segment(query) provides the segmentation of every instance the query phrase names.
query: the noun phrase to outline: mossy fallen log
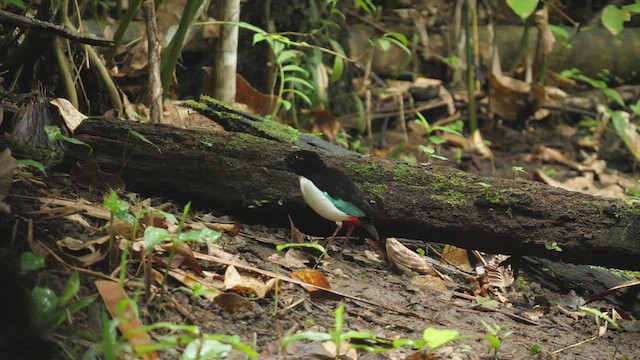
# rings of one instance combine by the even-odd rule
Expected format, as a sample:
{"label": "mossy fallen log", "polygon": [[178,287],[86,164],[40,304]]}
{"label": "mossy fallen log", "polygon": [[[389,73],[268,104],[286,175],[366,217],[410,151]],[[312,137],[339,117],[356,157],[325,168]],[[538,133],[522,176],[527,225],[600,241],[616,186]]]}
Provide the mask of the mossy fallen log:
{"label": "mossy fallen log", "polygon": [[[376,224],[381,236],[417,239],[500,253],[537,256],[569,262],[592,264],[625,269],[640,270],[640,207],[627,205],[619,200],[600,198],[559,189],[535,182],[479,177],[448,167],[412,165],[379,158],[325,154],[325,161],[331,166],[341,168],[354,179],[378,213]],[[77,130],[74,137],[91,145],[93,153],[89,154],[86,147],[72,145],[65,155],[65,167],[89,160],[98,162],[103,170],[119,174],[130,190],[157,196],[166,196],[183,201],[192,200],[196,206],[210,208],[245,221],[287,227],[289,214],[302,231],[319,235],[330,235],[334,225],[316,215],[304,202],[300,194],[296,175],[287,168],[282,160],[296,146],[243,133],[190,131],[161,125],[149,125],[105,119],[86,120]],[[130,129],[145,136],[154,146],[132,135]],[[546,248],[554,241],[561,251]]]}

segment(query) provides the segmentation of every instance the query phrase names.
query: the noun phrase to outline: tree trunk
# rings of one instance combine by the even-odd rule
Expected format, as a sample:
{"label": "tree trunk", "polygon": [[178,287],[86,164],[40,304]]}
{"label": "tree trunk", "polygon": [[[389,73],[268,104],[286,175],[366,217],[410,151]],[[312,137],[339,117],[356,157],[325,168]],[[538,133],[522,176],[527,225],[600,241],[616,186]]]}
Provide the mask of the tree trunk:
{"label": "tree trunk", "polygon": [[[326,154],[324,158],[329,166],[340,168],[353,178],[378,212],[375,224],[382,237],[398,237],[453,244],[461,247],[499,253],[537,256],[564,261],[640,270],[639,207],[626,205],[620,200],[600,198],[559,189],[535,182],[477,177],[449,167],[412,165],[384,159]],[[244,134],[228,132],[197,132],[160,125],[155,126],[104,119],[100,120],[85,120],[76,131],[75,137],[91,145],[94,151],[90,156],[84,146],[72,146],[64,156],[67,168],[79,161],[93,160],[99,163],[103,170],[118,173],[126,183],[129,189],[147,194],[166,195],[178,200],[192,200],[196,206],[215,209],[243,220],[284,227],[288,226],[287,215],[291,215],[295,223],[302,231],[328,236],[335,226],[314,213],[304,202],[300,194],[297,176],[286,167],[282,159],[294,149],[293,145]],[[131,135],[129,129],[139,132],[154,144],[157,148]],[[556,243],[562,251],[548,250],[545,244]]]}

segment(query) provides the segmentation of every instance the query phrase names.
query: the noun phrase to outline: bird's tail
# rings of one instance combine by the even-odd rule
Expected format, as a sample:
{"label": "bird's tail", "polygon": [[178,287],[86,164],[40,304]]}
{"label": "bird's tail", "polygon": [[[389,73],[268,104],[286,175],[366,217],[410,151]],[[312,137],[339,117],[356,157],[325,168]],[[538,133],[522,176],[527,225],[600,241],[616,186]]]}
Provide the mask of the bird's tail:
{"label": "bird's tail", "polygon": [[379,241],[379,235],[376,229],[373,225],[373,224],[368,221],[364,221],[362,222],[362,226],[371,236],[371,237],[377,241]]}

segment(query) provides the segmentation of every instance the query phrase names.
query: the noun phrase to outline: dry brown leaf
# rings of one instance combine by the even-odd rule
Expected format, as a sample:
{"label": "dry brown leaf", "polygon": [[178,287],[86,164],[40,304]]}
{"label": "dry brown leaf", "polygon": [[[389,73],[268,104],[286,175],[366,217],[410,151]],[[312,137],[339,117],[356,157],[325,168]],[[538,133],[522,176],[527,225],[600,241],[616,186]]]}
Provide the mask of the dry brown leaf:
{"label": "dry brown leaf", "polygon": [[[291,277],[312,285],[326,289],[331,289],[330,285],[328,280],[324,274],[316,270],[308,269],[302,269],[290,273]],[[306,290],[310,292],[317,291],[315,288],[305,287]]]}
{"label": "dry brown leaf", "polygon": [[470,144],[472,149],[476,151],[482,156],[488,159],[493,159],[494,155],[490,148],[485,144],[482,137],[479,129],[476,129],[470,138]]}
{"label": "dry brown leaf", "polygon": [[225,290],[231,290],[245,294],[251,294],[257,298],[264,298],[266,294],[267,290],[266,284],[260,280],[252,276],[240,274],[234,266],[228,266],[225,272],[224,281]]}
{"label": "dry brown leaf", "polygon": [[513,273],[510,266],[506,267],[499,265],[510,257],[503,255],[495,255],[491,260],[491,261],[484,266],[487,274],[487,278],[490,285],[499,288],[504,292],[506,292],[506,288],[512,285],[514,281]]}
{"label": "dry brown leaf", "polygon": [[583,176],[576,177],[563,182],[558,181],[552,178],[539,169],[537,169],[535,176],[543,182],[549,185],[570,191],[574,191],[592,195],[614,198],[624,198],[626,195],[623,188],[616,184],[611,184],[603,188],[597,187],[594,183],[592,173],[587,173]]}
{"label": "dry brown leaf", "polygon": [[294,224],[294,223],[290,215],[288,217],[289,219],[291,231],[291,241],[294,243],[304,243],[304,236]]}
{"label": "dry brown leaf", "polygon": [[[148,348],[152,346],[153,342],[148,334],[144,329],[144,326],[136,314],[131,305],[131,301],[117,282],[105,280],[97,280],[95,284],[100,294],[111,317],[123,319],[123,321],[118,322],[118,327],[124,337],[134,349]],[[149,360],[160,359],[156,352],[152,351],[146,355],[142,356],[142,359]],[[127,304],[123,307],[120,305]]]}
{"label": "dry brown leaf", "polygon": [[[39,201],[45,205],[38,211],[34,212],[34,214],[44,214],[48,215],[52,218],[63,217],[77,213],[85,213],[90,216],[104,220],[109,220],[111,216],[110,212],[102,206],[97,206],[83,199],[75,200],[70,200],[50,198],[39,198]],[[51,206],[53,205],[60,206],[55,208]]]}
{"label": "dry brown leaf", "polygon": [[426,275],[419,275],[411,278],[410,282],[415,285],[424,286],[432,289],[436,289],[442,291],[446,291],[448,290],[445,283],[444,283],[443,279],[438,276]]}
{"label": "dry brown leaf", "polygon": [[284,256],[284,265],[291,268],[301,268],[306,267],[306,264],[308,264],[310,255],[300,250],[293,248],[289,248]]}
{"label": "dry brown leaf", "polygon": [[4,209],[3,211],[9,213],[9,207],[3,201],[9,193],[13,178],[17,165],[16,160],[11,156],[11,152],[9,148],[6,148],[0,155],[0,204],[5,205],[0,208],[0,210]]}
{"label": "dry brown leaf", "polygon": [[386,238],[386,250],[389,261],[399,266],[402,266],[418,273],[423,274],[427,274],[436,276],[440,276],[437,271],[418,254],[412,251],[403,245],[395,238]]}
{"label": "dry brown leaf", "polygon": [[568,158],[558,150],[542,145],[540,145],[531,156],[531,158],[538,158],[548,162],[557,162],[563,164],[580,171],[592,171],[599,175],[606,167],[606,161],[597,159],[597,154],[593,154],[590,158],[586,159],[583,163],[578,163]]}
{"label": "dry brown leaf", "polygon": [[226,311],[232,314],[236,313],[243,309],[252,310],[253,308],[251,302],[246,298],[235,293],[222,293],[215,297],[213,300],[217,306]]}
{"label": "dry brown leaf", "polygon": [[[176,251],[172,260],[171,265],[172,268],[177,268],[183,265],[187,268],[193,271],[202,276],[205,276],[199,264],[194,255],[194,253],[188,244],[184,242],[179,242],[176,247]],[[169,251],[175,245],[172,243],[168,243],[166,244],[162,244],[162,246],[165,250]]]}
{"label": "dry brown leaf", "polygon": [[442,252],[442,257],[449,263],[455,266],[464,271],[471,272],[473,268],[470,262],[466,249],[456,247],[456,246],[446,244]]}
{"label": "dry brown leaf", "polygon": [[60,114],[68,129],[73,133],[83,120],[88,117],[82,113],[78,110],[75,107],[71,102],[64,98],[57,98],[50,101],[51,104],[55,106],[58,110]]}

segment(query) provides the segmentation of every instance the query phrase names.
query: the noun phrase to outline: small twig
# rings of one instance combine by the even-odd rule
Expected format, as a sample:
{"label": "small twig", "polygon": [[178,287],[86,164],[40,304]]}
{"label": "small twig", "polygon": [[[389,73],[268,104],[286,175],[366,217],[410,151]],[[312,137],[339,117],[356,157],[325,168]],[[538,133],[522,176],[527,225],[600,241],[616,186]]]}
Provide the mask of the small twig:
{"label": "small twig", "polygon": [[70,40],[76,42],[89,45],[105,47],[112,47],[114,44],[112,40],[97,37],[93,35],[87,35],[69,30],[61,26],[41,20],[30,18],[2,10],[0,10],[0,18],[5,22],[13,24],[21,28],[28,28],[40,32],[52,33],[56,35]]}

